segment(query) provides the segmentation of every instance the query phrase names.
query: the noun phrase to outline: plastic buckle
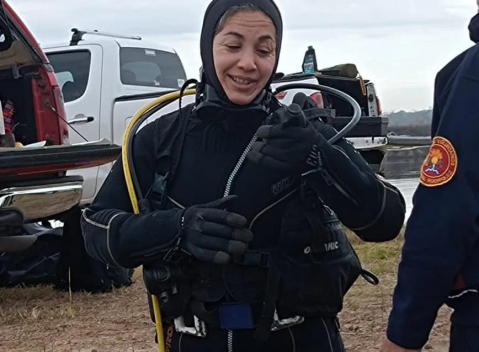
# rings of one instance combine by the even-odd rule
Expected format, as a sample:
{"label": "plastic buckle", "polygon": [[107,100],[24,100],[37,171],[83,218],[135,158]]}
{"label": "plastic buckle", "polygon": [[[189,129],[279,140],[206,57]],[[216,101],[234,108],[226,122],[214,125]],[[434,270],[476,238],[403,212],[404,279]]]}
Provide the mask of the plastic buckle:
{"label": "plastic buckle", "polygon": [[245,253],[244,260],[245,264],[248,265],[257,266],[261,268],[268,268],[270,265],[270,254],[266,252],[252,252],[248,251]]}
{"label": "plastic buckle", "polygon": [[284,319],[279,319],[279,317],[277,313],[277,310],[275,310],[273,323],[272,324],[271,331],[276,331],[292,327],[293,326],[301,324],[305,321],[304,317],[298,316],[293,317]]}
{"label": "plastic buckle", "polygon": [[270,253],[266,252],[247,251],[242,255],[236,255],[234,258],[234,263],[237,264],[247,266],[257,266],[261,268],[269,268],[271,264],[271,257]]}
{"label": "plastic buckle", "polygon": [[197,337],[201,337],[202,338],[206,337],[206,327],[205,323],[195,316],[193,316],[194,320],[194,326],[192,327],[187,327],[182,316],[179,317],[175,319],[174,320],[175,330],[179,333],[181,333]]}

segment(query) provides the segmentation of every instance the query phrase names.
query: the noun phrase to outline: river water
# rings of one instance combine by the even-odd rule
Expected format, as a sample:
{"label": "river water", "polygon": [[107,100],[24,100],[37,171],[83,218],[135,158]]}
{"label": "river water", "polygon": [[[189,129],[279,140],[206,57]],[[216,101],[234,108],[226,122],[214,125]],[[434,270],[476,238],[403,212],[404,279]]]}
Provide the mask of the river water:
{"label": "river water", "polygon": [[405,199],[407,208],[406,220],[408,219],[412,210],[412,198],[417,187],[419,183],[419,178],[405,178],[403,179],[389,179],[388,181],[399,189],[403,195]]}

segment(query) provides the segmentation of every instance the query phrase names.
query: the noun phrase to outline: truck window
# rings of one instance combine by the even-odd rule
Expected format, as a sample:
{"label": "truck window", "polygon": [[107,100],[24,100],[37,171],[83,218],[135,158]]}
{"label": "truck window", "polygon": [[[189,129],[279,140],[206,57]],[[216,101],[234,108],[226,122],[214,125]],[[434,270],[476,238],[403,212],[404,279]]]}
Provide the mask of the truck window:
{"label": "truck window", "polygon": [[180,59],[177,54],[159,50],[140,48],[131,48],[125,47],[120,49],[120,60],[121,80],[123,84],[128,85],[156,87],[176,89],[181,88],[186,79],[186,74]]}
{"label": "truck window", "polygon": [[86,91],[88,84],[91,61],[91,53],[87,50],[83,50],[81,51],[76,51],[56,53],[50,53],[47,55],[50,62],[54,69],[60,87],[63,93],[65,103],[79,99]]}

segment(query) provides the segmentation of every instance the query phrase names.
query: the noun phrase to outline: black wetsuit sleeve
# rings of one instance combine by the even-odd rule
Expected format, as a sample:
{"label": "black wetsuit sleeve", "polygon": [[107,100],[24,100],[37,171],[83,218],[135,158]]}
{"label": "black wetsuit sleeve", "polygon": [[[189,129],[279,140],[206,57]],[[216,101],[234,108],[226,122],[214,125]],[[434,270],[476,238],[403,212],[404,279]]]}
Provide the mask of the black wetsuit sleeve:
{"label": "black wetsuit sleeve", "polygon": [[404,223],[406,207],[404,199],[399,190],[384,179],[380,178],[371,168],[357,150],[344,138],[333,144],[325,141],[334,136],[336,132],[331,126],[319,122],[315,125],[325,139],[320,148],[321,165],[317,171],[307,176],[311,184],[323,201],[335,211],[340,221],[365,241],[378,242],[387,241],[396,237],[400,232]]}
{"label": "black wetsuit sleeve", "polygon": [[[181,211],[177,209],[156,211],[146,214],[134,215],[126,184],[121,157],[115,163],[93,203],[82,212],[81,224],[87,252],[95,259],[113,265],[131,268],[139,266],[146,262],[155,260],[174,244],[178,235],[178,231],[181,215]],[[142,128],[134,138],[133,157],[135,168],[142,193],[146,194],[154,181],[156,164],[155,151],[155,143],[157,120]]]}

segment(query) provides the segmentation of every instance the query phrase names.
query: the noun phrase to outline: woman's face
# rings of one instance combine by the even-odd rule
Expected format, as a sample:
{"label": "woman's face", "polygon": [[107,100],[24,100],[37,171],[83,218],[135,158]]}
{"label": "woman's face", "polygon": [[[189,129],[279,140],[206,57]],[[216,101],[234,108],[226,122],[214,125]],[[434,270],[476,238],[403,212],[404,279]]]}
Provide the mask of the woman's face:
{"label": "woman's face", "polygon": [[216,74],[227,96],[232,103],[239,105],[246,105],[252,102],[265,87],[273,72],[276,56],[276,31],[272,20],[261,12],[240,12],[226,19],[224,27],[215,37],[213,43],[213,56]]}

